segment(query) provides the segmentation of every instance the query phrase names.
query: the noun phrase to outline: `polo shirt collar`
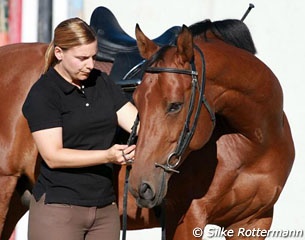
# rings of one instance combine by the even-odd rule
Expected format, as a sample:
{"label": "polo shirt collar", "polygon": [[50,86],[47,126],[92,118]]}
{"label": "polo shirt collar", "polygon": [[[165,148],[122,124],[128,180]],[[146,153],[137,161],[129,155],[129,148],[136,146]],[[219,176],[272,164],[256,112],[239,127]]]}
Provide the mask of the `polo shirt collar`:
{"label": "polo shirt collar", "polygon": [[52,67],[51,67],[48,72],[53,80],[65,94],[68,94],[72,92],[73,90],[78,89],[78,88],[67,81]]}

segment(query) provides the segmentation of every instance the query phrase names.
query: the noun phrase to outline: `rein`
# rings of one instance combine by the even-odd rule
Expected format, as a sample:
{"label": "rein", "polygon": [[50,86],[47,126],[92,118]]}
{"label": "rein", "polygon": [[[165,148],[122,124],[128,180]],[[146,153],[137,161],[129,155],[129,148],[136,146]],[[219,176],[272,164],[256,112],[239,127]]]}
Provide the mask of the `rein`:
{"label": "rein", "polygon": [[[124,185],[123,202],[123,207],[122,226],[122,240],[126,240],[127,226],[127,206],[128,192],[128,188],[129,176],[131,168],[131,165],[127,165],[126,168]],[[127,145],[129,146],[136,142],[136,136],[137,128],[139,123],[139,119],[138,114],[137,116],[132,127],[131,132],[127,141]],[[129,162],[130,164],[133,162]]]}
{"label": "rein", "polygon": [[[155,166],[162,168],[165,172],[169,172],[180,173],[176,169],[180,163],[181,159],[193,136],[197,125],[202,106],[203,104],[209,113],[214,126],[216,119],[215,115],[208,103],[205,97],[204,93],[206,81],[205,74],[205,63],[204,56],[202,52],[196,44],[193,48],[199,52],[201,61],[202,62],[201,69],[201,78],[202,80],[200,86],[198,80],[198,73],[195,66],[194,61],[191,61],[191,68],[190,70],[174,68],[168,68],[152,67],[148,66],[144,71],[151,73],[159,73],[164,72],[180,74],[184,74],[192,76],[192,82],[191,95],[188,112],[185,120],[183,129],[182,130],[175,150],[171,153],[169,155],[167,159],[166,164],[155,163]],[[195,95],[198,88],[198,104],[195,110]],[[191,116],[195,113],[193,122],[191,125]],[[153,59],[157,59],[154,56]]]}

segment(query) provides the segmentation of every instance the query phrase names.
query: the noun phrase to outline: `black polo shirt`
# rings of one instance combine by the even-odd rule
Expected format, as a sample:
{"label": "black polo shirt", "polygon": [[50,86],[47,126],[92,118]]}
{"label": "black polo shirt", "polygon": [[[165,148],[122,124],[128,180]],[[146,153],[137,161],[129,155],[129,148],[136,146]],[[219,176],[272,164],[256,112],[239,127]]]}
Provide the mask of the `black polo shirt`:
{"label": "black polo shirt", "polygon": [[[93,70],[87,80],[83,81],[81,89],[76,87],[65,80],[51,67],[50,70],[45,74],[33,85],[26,99],[22,110],[32,132],[39,130],[57,127],[63,127],[63,142],[64,148],[80,149],[87,150],[105,150],[112,146],[117,127],[117,117],[116,113],[127,101],[120,88],[103,73],[97,70]],[[84,206],[103,206],[115,201],[115,196],[112,183],[112,164],[103,164],[98,166],[81,168],[57,169],[50,169],[43,160],[40,172],[37,182],[34,187],[33,193],[37,201],[41,197],[43,193],[46,193],[46,203],[60,203]]]}

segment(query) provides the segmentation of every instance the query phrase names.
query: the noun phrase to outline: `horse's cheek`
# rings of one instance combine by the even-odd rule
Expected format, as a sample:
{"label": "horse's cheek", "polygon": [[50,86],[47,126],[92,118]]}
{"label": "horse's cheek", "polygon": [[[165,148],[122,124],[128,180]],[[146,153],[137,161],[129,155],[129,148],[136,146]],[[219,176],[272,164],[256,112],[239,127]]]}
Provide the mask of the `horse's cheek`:
{"label": "horse's cheek", "polygon": [[213,125],[211,121],[211,124],[206,122],[203,126],[203,124],[200,124],[200,119],[199,122],[197,126],[197,130],[196,130],[192,139],[190,143],[189,148],[193,150],[197,150],[203,147],[209,140],[212,134],[213,130]]}

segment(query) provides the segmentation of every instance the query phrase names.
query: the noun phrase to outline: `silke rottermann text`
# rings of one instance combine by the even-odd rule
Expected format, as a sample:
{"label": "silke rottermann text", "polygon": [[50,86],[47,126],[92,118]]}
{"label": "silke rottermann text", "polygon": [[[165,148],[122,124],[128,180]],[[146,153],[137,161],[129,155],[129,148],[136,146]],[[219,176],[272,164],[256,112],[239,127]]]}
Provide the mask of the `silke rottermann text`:
{"label": "silke rottermann text", "polygon": [[242,237],[260,237],[281,238],[291,238],[293,239],[298,238],[302,238],[304,235],[304,230],[266,230],[257,228],[249,229],[243,228],[239,228],[238,231],[231,229],[226,229],[222,228],[218,229],[212,228],[206,232],[206,236],[209,237],[231,237],[235,236]]}

